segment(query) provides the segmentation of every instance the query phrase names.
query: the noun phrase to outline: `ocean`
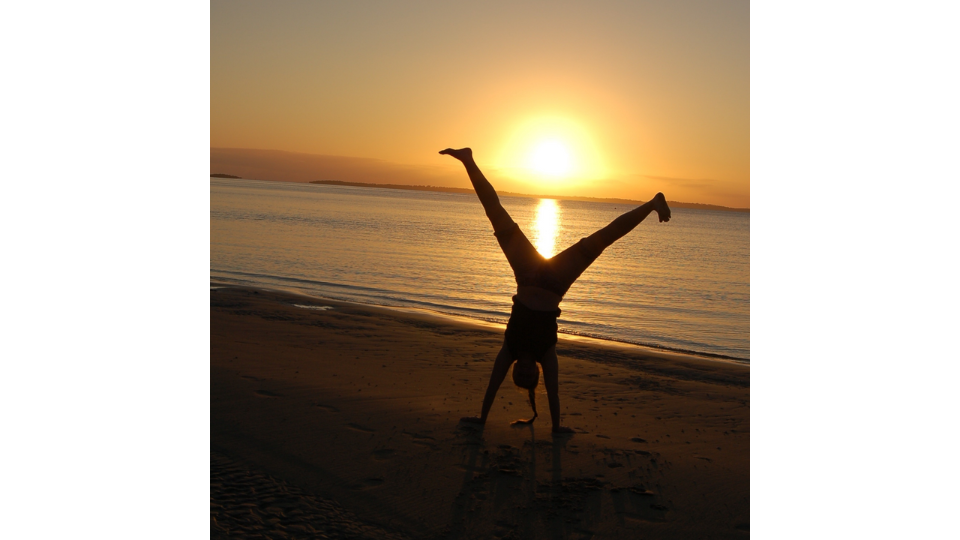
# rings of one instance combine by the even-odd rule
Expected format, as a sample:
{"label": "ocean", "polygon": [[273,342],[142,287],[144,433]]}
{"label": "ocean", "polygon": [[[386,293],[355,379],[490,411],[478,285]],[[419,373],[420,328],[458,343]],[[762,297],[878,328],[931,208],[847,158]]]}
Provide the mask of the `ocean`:
{"label": "ocean", "polygon": [[[401,308],[412,308],[505,324],[517,286],[476,195],[247,180],[210,178],[210,273],[212,281],[295,291],[316,297]],[[749,322],[749,213],[675,208],[670,223],[659,223],[655,212],[629,234],[607,249],[568,291],[561,305],[560,332],[748,362],[750,349]],[[501,202],[538,250],[547,257],[556,254],[633,207],[621,204],[501,196]]]}

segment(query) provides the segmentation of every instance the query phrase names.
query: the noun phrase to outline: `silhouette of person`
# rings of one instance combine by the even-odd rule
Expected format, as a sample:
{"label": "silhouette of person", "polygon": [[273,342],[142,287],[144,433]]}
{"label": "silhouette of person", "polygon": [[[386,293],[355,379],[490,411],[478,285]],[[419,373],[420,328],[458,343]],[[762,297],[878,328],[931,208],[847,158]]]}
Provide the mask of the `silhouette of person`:
{"label": "silhouette of person", "polygon": [[660,222],[670,221],[671,212],[661,192],[648,202],[618,217],[610,224],[549,259],[541,256],[500,203],[497,193],[476,164],[470,148],[454,149],[447,148],[439,153],[457,158],[464,166],[494,231],[495,236],[515,275],[517,288],[502,347],[495,360],[479,417],[463,417],[462,422],[484,424],[498,390],[513,364],[513,383],[527,390],[534,416],[528,420],[518,420],[514,423],[532,423],[538,416],[534,399],[542,368],[554,433],[573,433],[572,429],[561,424],[558,390],[558,363],[555,346],[557,342],[557,319],[561,313],[559,305],[565,293],[575,281],[606,248],[635,228],[652,212],[656,210]]}

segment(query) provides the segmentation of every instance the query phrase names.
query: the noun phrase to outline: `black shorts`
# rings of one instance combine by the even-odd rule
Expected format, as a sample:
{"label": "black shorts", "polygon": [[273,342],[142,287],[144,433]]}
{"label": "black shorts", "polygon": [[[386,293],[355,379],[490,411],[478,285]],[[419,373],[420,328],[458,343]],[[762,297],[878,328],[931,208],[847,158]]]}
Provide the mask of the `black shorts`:
{"label": "black shorts", "polygon": [[530,309],[518,301],[514,295],[511,314],[505,333],[505,342],[510,352],[512,361],[525,357],[532,357],[535,361],[539,362],[548,350],[557,343],[558,339],[557,335],[558,329],[557,319],[561,312],[559,308],[553,311],[539,311]]}

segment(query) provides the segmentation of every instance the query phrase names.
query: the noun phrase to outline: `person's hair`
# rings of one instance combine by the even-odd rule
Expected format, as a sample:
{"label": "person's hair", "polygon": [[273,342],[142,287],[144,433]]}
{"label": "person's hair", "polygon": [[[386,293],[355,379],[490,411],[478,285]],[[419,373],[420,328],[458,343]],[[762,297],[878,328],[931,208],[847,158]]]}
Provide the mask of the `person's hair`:
{"label": "person's hair", "polygon": [[540,370],[539,366],[535,361],[533,364],[535,371],[527,371],[521,370],[519,373],[517,368],[520,364],[519,362],[515,362],[513,369],[513,380],[516,386],[529,390],[533,390],[538,386],[540,375]]}

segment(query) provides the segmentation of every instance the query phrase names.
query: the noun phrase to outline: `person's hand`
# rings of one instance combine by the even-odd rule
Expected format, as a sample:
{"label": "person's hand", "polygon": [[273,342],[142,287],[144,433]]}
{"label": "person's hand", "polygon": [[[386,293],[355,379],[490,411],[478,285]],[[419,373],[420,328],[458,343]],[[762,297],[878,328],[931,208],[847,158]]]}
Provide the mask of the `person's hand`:
{"label": "person's hand", "polygon": [[559,434],[571,434],[575,433],[574,429],[566,426],[557,426],[552,429],[552,433]]}
{"label": "person's hand", "polygon": [[471,417],[462,417],[459,422],[465,423],[482,424],[486,423],[482,419],[478,417],[473,416]]}

